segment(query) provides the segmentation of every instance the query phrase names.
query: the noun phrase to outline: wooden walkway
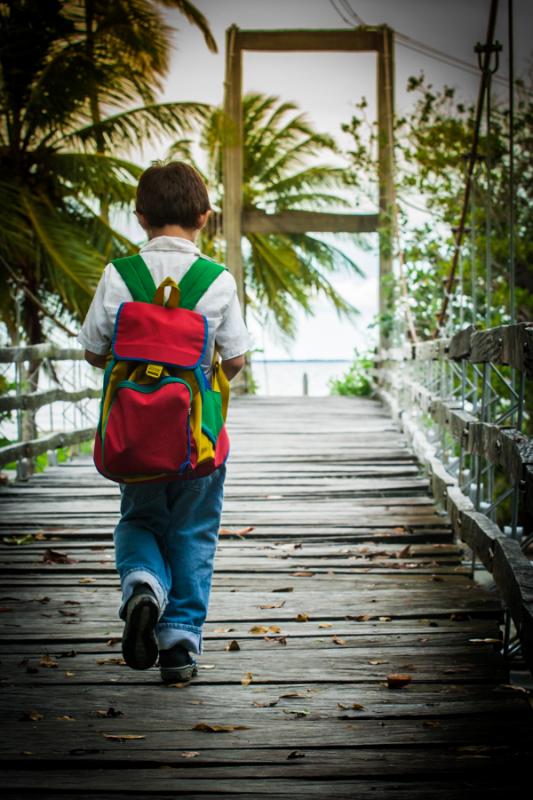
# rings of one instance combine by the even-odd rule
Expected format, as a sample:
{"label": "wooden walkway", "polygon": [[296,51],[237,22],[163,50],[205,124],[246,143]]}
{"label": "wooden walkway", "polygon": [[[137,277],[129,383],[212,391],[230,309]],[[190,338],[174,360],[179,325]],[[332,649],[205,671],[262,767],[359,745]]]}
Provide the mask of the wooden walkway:
{"label": "wooden walkway", "polygon": [[118,487],[98,476],[89,457],[53,468],[23,484],[0,490],[2,662],[4,797],[148,798],[183,797],[295,798],[433,798],[498,797],[515,786],[532,753],[532,711],[527,695],[509,684],[509,673],[493,642],[501,637],[502,609],[498,596],[470,580],[469,554],[453,543],[448,518],[437,513],[424,478],[404,438],[377,400],[344,398],[234,398],[229,421],[232,438],[224,514],[199,673],[189,685],[168,687],[161,684],[157,668],[138,673],[121,661],[118,577],[111,542],[119,504]]}

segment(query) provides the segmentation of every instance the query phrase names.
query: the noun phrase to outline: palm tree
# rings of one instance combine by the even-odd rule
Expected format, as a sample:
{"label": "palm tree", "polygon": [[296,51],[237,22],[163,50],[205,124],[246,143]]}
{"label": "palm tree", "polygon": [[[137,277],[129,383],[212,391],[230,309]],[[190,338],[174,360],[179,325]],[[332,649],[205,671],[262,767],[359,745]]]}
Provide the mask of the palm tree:
{"label": "palm tree", "polygon": [[[138,144],[156,141],[163,135],[186,134],[209,110],[204,103],[156,103],[154,93],[168,65],[168,32],[148,1],[114,2],[106,7],[98,0],[87,0],[87,5],[63,0],[14,0],[0,14],[0,100],[0,209],[3,223],[0,229],[0,312],[11,339],[16,337],[15,307],[10,294],[16,286],[24,290],[21,326],[28,344],[42,342],[43,316],[83,319],[106,260],[132,251],[135,246],[110,225],[106,214],[110,205],[118,208],[130,206],[141,168],[125,158],[112,154]],[[89,50],[86,26],[87,6],[97,21]],[[165,5],[178,7],[194,18],[194,5],[169,1]],[[102,119],[101,105],[123,109]],[[188,153],[188,139],[181,139],[182,153]],[[126,108],[140,98],[142,105]],[[195,21],[207,26],[201,14]],[[98,200],[106,198],[99,214]],[[143,49],[150,40],[152,51]]]}
{"label": "palm tree", "polygon": [[[125,101],[141,98],[145,107],[154,104],[156,92],[162,89],[162,79],[168,71],[171,38],[173,30],[165,21],[158,6],[179,10],[190,22],[199,28],[210,51],[217,52],[217,46],[205,17],[189,0],[112,0],[82,0],[81,7],[79,0],[66,0],[63,11],[75,25],[78,46],[85,50],[87,58],[97,70],[93,84],[89,88],[89,97],[91,117],[94,126],[96,152],[103,154],[106,150],[106,138],[100,126],[102,117],[101,104],[123,106]],[[108,219],[108,198],[104,195],[100,200],[100,208],[103,218]]]}
{"label": "palm tree", "polygon": [[[279,97],[250,92],[243,97],[243,210],[259,209],[271,213],[289,210],[325,210],[337,206],[349,207],[351,203],[331,190],[349,186],[349,173],[345,168],[315,163],[318,155],[324,153],[338,154],[339,150],[332,136],[315,131],[303,113],[290,114],[299,109],[295,103],[281,101]],[[287,342],[295,336],[295,309],[298,305],[309,314],[313,314],[313,299],[319,296],[327,297],[339,314],[351,318],[360,312],[336,291],[328,276],[342,269],[365,276],[358,265],[339,248],[308,234],[269,234],[245,233],[243,251],[246,289],[245,302],[262,324],[268,324]],[[225,132],[223,109],[219,107],[212,110],[202,130],[201,143],[207,158],[205,177],[220,208],[222,194],[222,154]],[[202,237],[202,248],[216,258],[224,259],[221,237],[207,234]],[[354,234],[342,234],[354,240]]]}

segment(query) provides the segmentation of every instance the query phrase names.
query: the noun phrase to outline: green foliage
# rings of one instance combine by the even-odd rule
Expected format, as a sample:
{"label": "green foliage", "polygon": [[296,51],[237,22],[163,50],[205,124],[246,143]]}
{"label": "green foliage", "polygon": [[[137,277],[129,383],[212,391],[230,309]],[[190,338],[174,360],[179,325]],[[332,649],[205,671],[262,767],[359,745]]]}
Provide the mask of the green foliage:
{"label": "green foliage", "polygon": [[359,353],[356,348],[353,362],[348,369],[348,371],[338,378],[330,378],[328,381],[328,386],[330,390],[330,395],[353,396],[371,396],[373,393],[372,382],[368,370],[374,366],[373,357],[371,352],[363,353]]}
{"label": "green foliage", "polygon": [[[144,0],[104,2],[100,0],[49,0],[17,0],[1,6],[0,33],[3,45],[0,51],[0,213],[3,221],[0,227],[0,315],[12,337],[15,332],[15,313],[10,290],[21,283],[34,293],[48,312],[67,321],[83,320],[106,261],[134,251],[136,247],[109,224],[108,210],[130,208],[141,168],[121,155],[127,147],[157,140],[161,135],[184,135],[206,116],[208,108],[205,104],[156,103],[156,97],[168,68],[171,31],[154,1]],[[42,342],[42,308],[26,294],[22,311],[22,328],[29,343]],[[175,7],[202,30],[210,49],[217,49],[205,19],[192,3],[182,0],[165,0],[163,5]]]}
{"label": "green foliage", "polygon": [[[433,334],[443,295],[443,283],[449,272],[454,249],[455,227],[459,223],[465,184],[465,155],[471,151],[475,108],[459,101],[453,88],[445,86],[438,91],[421,76],[409,78],[407,90],[419,95],[410,112],[395,119],[396,184],[407,294],[418,338],[424,340]],[[507,108],[493,97],[490,137],[482,124],[479,149],[482,159],[476,167],[467,224],[471,230],[463,239],[462,258],[463,286],[457,281],[449,309],[449,323],[452,330],[471,323],[482,327],[508,323],[510,310],[509,279],[509,158],[508,154],[509,116]],[[533,104],[530,81],[528,86],[518,81],[515,118],[516,228],[516,297],[518,322],[531,319],[533,308],[533,217],[531,210],[533,194]],[[366,101],[362,101],[351,121],[342,128],[353,137],[353,147],[348,150],[353,183],[377,203],[376,129],[365,118]],[[490,243],[492,269],[491,294],[486,293],[487,222],[491,225]],[[412,223],[412,208],[427,214],[425,221]],[[395,302],[390,306],[396,314],[399,304]],[[399,288],[396,284],[394,296],[399,297]],[[473,298],[477,306],[474,319]]]}

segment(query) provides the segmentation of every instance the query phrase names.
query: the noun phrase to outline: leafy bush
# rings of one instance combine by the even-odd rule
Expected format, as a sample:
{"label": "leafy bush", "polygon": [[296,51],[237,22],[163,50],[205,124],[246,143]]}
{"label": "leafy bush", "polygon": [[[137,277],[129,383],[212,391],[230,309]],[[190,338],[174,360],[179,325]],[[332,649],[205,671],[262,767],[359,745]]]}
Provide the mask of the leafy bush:
{"label": "leafy bush", "polygon": [[372,382],[370,378],[369,369],[374,366],[373,357],[372,352],[360,353],[354,348],[355,354],[354,360],[346,372],[338,378],[330,378],[328,382],[328,386],[330,390],[330,395],[355,396],[369,396],[373,394]]}

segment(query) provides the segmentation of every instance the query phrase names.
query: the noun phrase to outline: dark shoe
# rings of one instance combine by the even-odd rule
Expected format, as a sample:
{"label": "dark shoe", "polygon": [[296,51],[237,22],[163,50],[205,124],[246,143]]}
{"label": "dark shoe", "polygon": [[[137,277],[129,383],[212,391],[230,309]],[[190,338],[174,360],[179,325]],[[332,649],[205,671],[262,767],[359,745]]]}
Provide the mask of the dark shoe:
{"label": "dark shoe", "polygon": [[168,683],[187,681],[197,674],[197,662],[189,653],[185,646],[179,643],[168,649],[163,649],[159,651],[159,664],[162,681]]}
{"label": "dark shoe", "polygon": [[154,665],[157,659],[158,651],[155,629],[159,615],[159,609],[156,597],[149,585],[144,583],[136,586],[126,606],[125,613],[125,626],[122,639],[122,651],[125,661],[131,668],[141,670],[146,669]]}

